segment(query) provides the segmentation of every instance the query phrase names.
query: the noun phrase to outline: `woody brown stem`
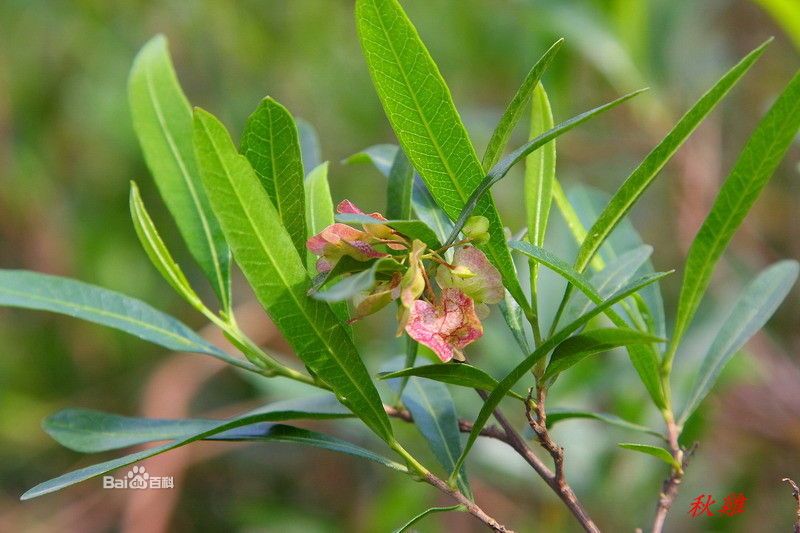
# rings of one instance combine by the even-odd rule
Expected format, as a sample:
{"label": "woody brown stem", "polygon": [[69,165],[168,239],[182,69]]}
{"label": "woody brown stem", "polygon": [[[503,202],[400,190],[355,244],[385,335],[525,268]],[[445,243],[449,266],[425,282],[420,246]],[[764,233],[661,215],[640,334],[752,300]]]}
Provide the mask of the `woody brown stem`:
{"label": "woody brown stem", "polygon": [[[413,423],[413,417],[410,412],[405,409],[386,405],[384,405],[384,409],[388,416],[402,420],[406,422]],[[503,442],[507,442],[507,436],[503,430],[495,426],[486,426],[481,430],[480,435],[498,440]],[[459,430],[464,433],[471,433],[473,426],[473,422],[461,419],[458,420]]]}
{"label": "woody brown stem", "polygon": [[514,533],[512,530],[501,524],[495,519],[489,515],[457,489],[453,489],[444,481],[431,473],[427,473],[425,479],[428,483],[451,496],[463,506],[465,510],[480,520],[495,532]]}
{"label": "woody brown stem", "polygon": [[655,516],[653,524],[652,533],[662,533],[666,517],[672,505],[678,494],[679,490],[684,474],[685,469],[691,456],[697,447],[696,443],[691,446],[688,450],[684,451],[680,446],[678,442],[678,438],[680,434],[680,429],[674,421],[671,415],[665,416],[667,428],[667,442],[670,448],[672,455],[681,466],[680,470],[673,468],[669,476],[664,482],[660,493]]}
{"label": "woody brown stem", "polygon": [[546,413],[545,409],[546,389],[537,388],[537,399],[534,407],[535,415],[532,411],[532,404],[531,399],[534,389],[529,389],[528,400],[526,404],[526,417],[540,444],[552,457],[555,469],[554,473],[547,470],[547,476],[540,474],[546,482],[565,504],[587,532],[594,533],[600,533],[599,529],[582,506],[573,490],[567,481],[564,472],[564,450],[552,440],[546,425]]}
{"label": "woody brown stem", "polygon": [[794,526],[794,533],[800,533],[800,488],[795,481],[789,478],[783,478],[782,481],[788,483],[792,488],[792,494],[795,499],[797,503],[796,512],[796,518]]}

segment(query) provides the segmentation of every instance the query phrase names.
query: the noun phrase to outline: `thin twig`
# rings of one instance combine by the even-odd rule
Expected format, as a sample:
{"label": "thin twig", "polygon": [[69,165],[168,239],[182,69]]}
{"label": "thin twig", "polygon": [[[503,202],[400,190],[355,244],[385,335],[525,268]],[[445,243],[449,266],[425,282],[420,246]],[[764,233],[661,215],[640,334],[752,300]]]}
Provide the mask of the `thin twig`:
{"label": "thin twig", "polygon": [[678,440],[680,429],[674,421],[671,416],[666,417],[667,433],[667,441],[673,456],[681,466],[681,470],[672,469],[668,478],[664,481],[658,502],[655,516],[653,524],[652,533],[662,533],[667,514],[678,494],[679,488],[683,478],[685,470],[689,460],[697,447],[697,443],[694,443],[688,450],[684,451],[679,445]]}
{"label": "thin twig", "polygon": [[[383,406],[388,416],[402,420],[406,422],[413,423],[413,417],[409,411],[405,409],[386,405]],[[498,440],[507,443],[507,437],[505,432],[496,426],[486,426],[481,430],[480,435]],[[466,420],[458,419],[459,430],[464,433],[470,433],[473,427],[473,423]]]}
{"label": "thin twig", "polygon": [[[601,532],[583,509],[576,496],[563,477],[563,452],[561,463],[562,476],[560,483],[557,477],[530,448],[498,408],[493,413],[502,429],[495,426],[486,426],[481,430],[480,435],[496,439],[505,443],[513,449],[524,459],[564,502],[587,532],[597,533]],[[430,474],[425,476],[427,482],[443,491],[464,505],[466,510],[493,528],[502,528],[494,531],[510,531],[490,517],[460,492],[449,487],[447,483]],[[389,416],[408,422],[413,423],[413,418],[410,412],[405,409],[384,405],[384,409]],[[473,429],[473,423],[466,420],[458,420],[460,432],[469,433]],[[484,400],[489,396],[486,392],[475,389]],[[530,405],[534,402],[529,401],[526,405]]]}
{"label": "thin twig", "polygon": [[587,532],[594,533],[600,533],[599,529],[587,513],[577,498],[575,493],[567,481],[564,472],[564,450],[552,440],[546,425],[546,414],[545,410],[546,390],[540,387],[537,391],[537,399],[535,405],[535,418],[531,410],[533,389],[529,389],[528,400],[526,404],[526,417],[539,442],[551,456],[554,463],[555,473],[551,473],[547,478],[542,476],[554,492],[558,495]]}
{"label": "thin twig", "polygon": [[790,484],[792,488],[792,494],[795,499],[797,503],[796,516],[796,520],[794,526],[794,533],[800,533],[800,488],[796,482],[789,478],[783,478],[782,481]]}
{"label": "thin twig", "polygon": [[495,519],[490,516],[460,491],[451,487],[443,480],[428,471],[425,477],[425,481],[447,494],[463,505],[467,512],[468,512],[480,520],[494,531],[508,533],[514,533],[512,530],[501,524]]}

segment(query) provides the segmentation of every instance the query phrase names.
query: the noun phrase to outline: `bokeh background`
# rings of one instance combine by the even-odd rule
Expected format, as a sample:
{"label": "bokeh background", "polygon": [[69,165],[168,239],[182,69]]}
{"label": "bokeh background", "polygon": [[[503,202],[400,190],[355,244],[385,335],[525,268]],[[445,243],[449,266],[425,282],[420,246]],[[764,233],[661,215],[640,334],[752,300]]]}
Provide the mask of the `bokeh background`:
{"label": "bokeh background", "polygon": [[[201,329],[204,321],[168,289],[140,249],[128,217],[128,180],[136,179],[163,235],[200,289],[210,294],[182,245],[148,175],[131,128],[126,97],[126,76],[136,50],[155,33],[167,34],[179,77],[191,101],[219,115],[236,135],[261,97],[270,94],[318,128],[335,199],[349,197],[369,211],[383,209],[385,181],[369,166],[341,165],[340,160],[371,144],[394,141],[361,59],[350,0],[188,1],[73,1],[3,0],[0,4],[0,266],[66,275],[139,297]],[[717,190],[756,121],[800,65],[800,4],[793,0],[410,0],[403,2],[445,76],[479,150],[529,67],[558,36],[567,42],[545,79],[558,121],[644,85],[652,91],[558,140],[558,177],[567,187],[580,182],[611,193],[683,111],[728,68],[769,36],[776,37],[766,54],[674,159],[633,212],[632,219],[646,242],[654,245],[657,270],[677,269]],[[69,318],[0,308],[0,531],[258,531],[273,532],[389,531],[429,505],[446,503],[433,489],[356,460],[287,445],[200,444],[146,462],[151,473],[176,477],[174,491],[103,491],[99,479],[22,504],[18,495],[38,482],[106,457],[86,457],[60,448],[39,429],[41,418],[63,407],[77,406],[145,416],[225,416],[296,392],[289,384],[251,380],[197,356],[171,354],[131,337]],[[789,531],[795,505],[781,477],[800,474],[800,293],[796,287],[771,323],[726,370],[720,384],[687,429],[687,440],[702,443],[668,521],[668,531]],[[676,390],[685,386],[734,295],[758,269],[782,257],[800,258],[800,150],[795,145],[765,191],[721,265],[699,321],[676,363]],[[615,443],[640,438],[593,422],[570,421],[555,429],[556,438],[567,446],[567,475],[598,523],[613,532],[650,525],[664,470],[654,459],[615,449]],[[553,495],[509,450],[490,442],[478,445],[469,464],[476,493],[485,508],[519,531],[577,531],[577,526]],[[551,404],[611,411],[641,423],[659,423],[625,356],[616,353],[583,365],[555,391]],[[373,370],[402,349],[391,335],[390,313],[363,321],[356,333]],[[498,319],[473,355],[491,369],[509,368],[519,355]],[[746,513],[733,517],[689,518],[688,503],[702,492],[721,500],[734,491],[747,496]],[[279,351],[283,345],[239,279],[236,294],[245,326],[258,340]],[[519,171],[494,189],[505,223],[516,230],[523,224]],[[465,515],[438,515],[419,524],[419,532],[478,531],[480,525]],[[356,424],[322,424],[325,429],[380,449]],[[550,245],[568,258],[575,250],[555,213]],[[669,317],[674,312],[680,274],[661,284]],[[432,459],[412,427],[397,429],[429,463]],[[463,417],[474,416],[477,404],[471,396],[457,396]],[[525,140],[521,127],[513,143]]]}

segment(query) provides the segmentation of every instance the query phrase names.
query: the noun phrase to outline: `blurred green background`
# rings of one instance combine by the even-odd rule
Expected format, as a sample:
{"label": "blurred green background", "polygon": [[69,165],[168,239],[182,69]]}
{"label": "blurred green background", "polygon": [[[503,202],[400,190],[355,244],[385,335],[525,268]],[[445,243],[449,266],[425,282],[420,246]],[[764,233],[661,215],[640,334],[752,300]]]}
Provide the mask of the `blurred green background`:
{"label": "blurred green background", "polygon": [[[351,198],[368,211],[383,210],[385,181],[370,167],[340,165],[341,159],[371,144],[394,141],[361,59],[350,0],[186,1],[129,2],[5,0],[0,3],[0,267],[28,269],[69,276],[137,296],[199,328],[204,322],[169,290],[140,249],[128,217],[128,181],[136,178],[152,214],[182,265],[191,263],[148,175],[130,125],[126,91],[127,73],[137,49],[155,33],[167,34],[179,77],[191,101],[219,115],[236,135],[262,96],[271,95],[318,128],[324,159],[330,160],[333,199]],[[752,127],[800,64],[800,4],[795,0],[410,0],[403,2],[442,71],[479,150],[533,61],[560,35],[568,41],[545,79],[558,121],[645,85],[651,93],[559,139],[558,178],[567,186],[580,182],[611,193],[683,111],[727,68],[769,36],[776,36],[764,57],[684,147],[631,215],[646,242],[654,245],[657,270],[677,269],[717,190]],[[154,475],[175,475],[176,489],[147,494],[102,490],[98,479],[31,502],[19,503],[18,496],[37,482],[100,460],[61,449],[39,429],[40,419],[66,405],[148,416],[227,415],[295,392],[283,382],[255,382],[197,356],[174,355],[111,330],[48,314],[0,309],[0,531],[274,531],[289,532],[388,531],[428,506],[447,503],[435,490],[352,459],[286,445],[252,446],[201,444],[145,463]],[[687,440],[702,443],[668,521],[668,531],[789,531],[794,503],[780,477],[800,477],[800,293],[796,288],[771,323],[726,370],[720,385],[687,429]],[[781,257],[800,258],[800,150],[794,146],[722,262],[700,321],[676,363],[676,389],[680,395],[733,296],[756,270]],[[639,437],[592,422],[570,421],[556,428],[555,436],[567,449],[567,475],[597,522],[610,532],[649,526],[665,468],[652,459],[616,449],[615,443]],[[555,497],[510,451],[489,441],[478,445],[469,464],[477,495],[484,508],[519,531],[577,531],[577,526]],[[612,354],[582,365],[555,390],[550,404],[610,411],[643,423],[659,423],[624,355]],[[373,370],[400,351],[387,313],[362,321],[356,333]],[[485,338],[470,352],[496,373],[514,364],[518,353],[496,315]],[[688,517],[689,502],[700,494],[712,494],[718,502],[733,491],[747,496],[746,513],[733,517]],[[524,222],[519,170],[494,190],[506,224],[517,231]],[[237,298],[252,334],[276,349],[282,346],[238,279]],[[479,531],[479,524],[465,515],[438,515],[420,524],[419,531]],[[552,248],[568,258],[575,250],[556,214],[549,238]],[[322,424],[326,430],[374,445],[355,424]],[[669,317],[674,309],[680,274],[662,284]],[[432,459],[412,428],[397,429],[429,463]],[[474,417],[477,403],[471,396],[457,396],[462,416]],[[198,286],[210,295],[197,270],[187,267]]]}

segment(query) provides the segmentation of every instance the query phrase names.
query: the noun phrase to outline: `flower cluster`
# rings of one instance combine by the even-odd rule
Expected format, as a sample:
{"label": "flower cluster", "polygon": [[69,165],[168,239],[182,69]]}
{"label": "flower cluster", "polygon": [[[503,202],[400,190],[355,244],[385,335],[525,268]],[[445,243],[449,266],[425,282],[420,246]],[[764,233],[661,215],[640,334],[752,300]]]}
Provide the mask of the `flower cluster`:
{"label": "flower cluster", "polygon": [[[483,243],[487,237],[488,223],[484,217],[472,217],[464,228],[466,239],[452,246],[433,249],[420,240],[409,237],[380,222],[387,220],[379,213],[367,214],[375,223],[365,222],[360,230],[343,223],[332,224],[308,240],[307,247],[318,258],[316,266],[321,275],[337,276],[336,266],[346,256],[356,268],[341,269],[343,274],[352,274],[372,268],[376,261],[384,261],[385,268],[377,269],[374,285],[352,296],[355,309],[353,321],[374,313],[396,300],[398,311],[398,336],[405,331],[410,337],[433,350],[442,361],[463,360],[462,349],[484,335],[481,320],[489,314],[488,305],[498,303],[503,299],[504,290],[499,272],[473,243]],[[337,213],[366,215],[352,203],[346,200],[337,205]],[[453,247],[452,258],[448,260],[444,252]]]}

